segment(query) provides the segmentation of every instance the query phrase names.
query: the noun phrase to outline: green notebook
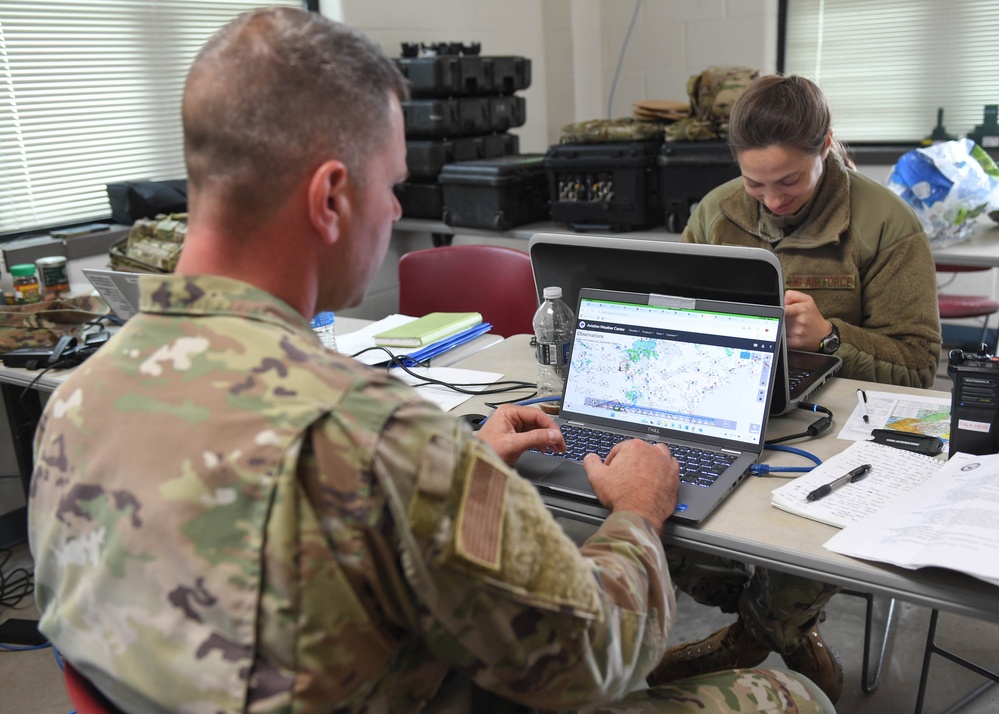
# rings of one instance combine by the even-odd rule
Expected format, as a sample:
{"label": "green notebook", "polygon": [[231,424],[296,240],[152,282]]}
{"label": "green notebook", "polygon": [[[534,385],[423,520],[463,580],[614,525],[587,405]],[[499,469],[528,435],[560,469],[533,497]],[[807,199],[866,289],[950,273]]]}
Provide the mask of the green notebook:
{"label": "green notebook", "polygon": [[407,323],[375,335],[374,340],[377,345],[393,347],[421,347],[438,341],[481,323],[483,318],[479,312],[434,312]]}

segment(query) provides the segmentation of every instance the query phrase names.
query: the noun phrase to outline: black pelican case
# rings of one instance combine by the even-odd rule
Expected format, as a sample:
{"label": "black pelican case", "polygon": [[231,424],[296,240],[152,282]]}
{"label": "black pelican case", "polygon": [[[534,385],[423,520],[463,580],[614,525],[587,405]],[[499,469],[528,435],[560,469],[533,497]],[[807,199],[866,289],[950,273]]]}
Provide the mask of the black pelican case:
{"label": "black pelican case", "polygon": [[670,232],[681,233],[689,220],[691,205],[701,199],[714,188],[741,175],[739,167],[725,141],[668,141],[663,143],[659,158],[666,226]]}
{"label": "black pelican case", "polygon": [[578,231],[629,231],[661,225],[663,221],[662,196],[659,185],[660,176],[657,162],[661,141],[632,141],[624,142],[558,144],[550,147],[546,155],[545,164],[550,190],[552,220]]}
{"label": "black pelican case", "polygon": [[531,83],[531,59],[519,56],[439,55],[431,56],[397,58],[395,62],[405,77],[409,80],[412,98],[422,98],[472,96],[492,94],[508,94],[528,88]]}
{"label": "black pelican case", "polygon": [[508,96],[492,96],[439,99],[412,99],[402,103],[406,135],[407,139],[436,139],[504,132],[523,125],[526,120],[526,103],[523,97],[512,95]]}
{"label": "black pelican case", "polygon": [[443,200],[442,187],[435,181],[407,181],[396,186],[395,193],[402,210],[402,216],[410,218],[419,218],[441,220],[443,213]]}
{"label": "black pelican case", "polygon": [[407,163],[410,179],[436,179],[445,164],[456,162],[488,159],[517,154],[519,150],[519,136],[507,133],[492,134],[452,139],[428,140],[407,140]]}
{"label": "black pelican case", "polygon": [[503,231],[521,225],[548,219],[548,187],[543,154],[521,154],[487,160],[460,162],[445,165],[438,178],[443,190],[443,220],[447,225]]}

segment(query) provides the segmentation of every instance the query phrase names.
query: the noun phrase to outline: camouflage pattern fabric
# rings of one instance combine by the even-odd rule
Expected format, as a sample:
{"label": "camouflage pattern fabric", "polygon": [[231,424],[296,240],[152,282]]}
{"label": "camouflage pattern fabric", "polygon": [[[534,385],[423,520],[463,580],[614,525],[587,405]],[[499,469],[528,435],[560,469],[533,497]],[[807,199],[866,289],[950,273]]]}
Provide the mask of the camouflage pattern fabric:
{"label": "camouflage pattern fabric", "polygon": [[151,219],[141,218],[135,221],[127,237],[113,246],[109,252],[113,269],[118,270],[158,273],[168,273],[173,272],[181,254],[187,230],[187,213],[173,213],[171,214],[160,214]]}
{"label": "camouflage pattern fabric", "polygon": [[758,714],[785,712],[797,714],[832,714],[835,710],[817,686],[801,675],[785,670],[746,669],[707,674],[637,692],[616,703],[581,710],[587,714],[652,714],[723,713]]}
{"label": "camouflage pattern fabric", "polygon": [[583,121],[567,125],[562,127],[561,143],[589,143],[622,142],[653,140],[661,140],[663,136],[663,125],[655,122],[640,121],[630,117],[609,120],[596,119]]}
{"label": "camouflage pattern fabric", "polygon": [[679,548],[672,548],[667,552],[670,571],[676,585],[700,604],[719,608],[722,612],[739,614],[747,630],[757,642],[764,643],[779,654],[788,654],[797,648],[818,621],[824,607],[841,587],[766,568],[761,568],[721,557]]}
{"label": "camouflage pattern fabric", "polygon": [[728,134],[728,119],[733,105],[752,80],[759,76],[759,71],[748,67],[732,66],[712,66],[699,73],[690,77],[687,84],[687,92],[691,102],[691,116],[668,125],[665,130],[667,139],[674,141],[692,141],[726,139]]}
{"label": "camouflage pattern fabric", "polygon": [[109,307],[98,297],[82,296],[71,298],[64,298],[23,305],[0,305],[0,353],[24,347],[42,347],[55,345],[66,334],[79,335],[87,324],[109,313]]}
{"label": "camouflage pattern fabric", "polygon": [[[433,699],[449,671],[470,677],[478,686],[529,706],[561,710],[618,700],[640,686],[664,650],[675,607],[662,544],[648,524],[633,513],[614,513],[584,546],[577,548],[550,515],[537,493],[468,430],[394,378],[324,349],[304,318],[284,303],[249,285],[221,277],[147,276],[140,279],[141,311],[63,383],[48,401],[36,437],[29,521],[41,629],[72,664],[123,710],[137,712],[416,712]],[[762,685],[745,685],[745,696],[778,696]],[[718,698],[717,685],[703,695]]]}

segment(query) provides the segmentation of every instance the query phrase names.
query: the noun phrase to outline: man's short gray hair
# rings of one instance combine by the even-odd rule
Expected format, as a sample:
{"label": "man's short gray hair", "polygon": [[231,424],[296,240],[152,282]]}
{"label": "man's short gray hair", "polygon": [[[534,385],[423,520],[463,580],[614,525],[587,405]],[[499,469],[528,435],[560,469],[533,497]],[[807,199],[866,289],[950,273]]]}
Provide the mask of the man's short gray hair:
{"label": "man's short gray hair", "polygon": [[389,128],[389,105],[392,94],[403,101],[409,96],[406,82],[396,66],[377,45],[356,30],[312,12],[286,8],[266,8],[243,13],[212,36],[195,59],[186,82],[182,108],[188,176],[193,188],[209,186],[223,191],[232,205],[249,213],[264,212],[287,194],[304,174],[331,157],[343,161],[356,180],[364,181],[364,159],[386,140]]}

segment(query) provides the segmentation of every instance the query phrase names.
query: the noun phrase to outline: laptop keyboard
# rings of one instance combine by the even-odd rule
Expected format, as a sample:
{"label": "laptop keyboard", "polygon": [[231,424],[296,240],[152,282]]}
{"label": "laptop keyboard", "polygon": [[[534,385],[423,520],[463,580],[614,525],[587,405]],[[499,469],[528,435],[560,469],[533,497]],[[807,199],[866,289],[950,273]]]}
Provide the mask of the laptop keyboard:
{"label": "laptop keyboard", "polygon": [[812,374],[810,370],[799,368],[790,368],[788,371],[788,381],[789,387],[792,392],[805,380],[809,378]]}
{"label": "laptop keyboard", "polygon": [[[702,486],[710,486],[725,470],[735,460],[736,456],[685,446],[667,444],[680,466],[680,480],[686,483]],[[561,430],[567,446],[567,451],[563,453],[550,453],[550,455],[581,462],[587,453],[595,453],[604,459],[614,445],[631,437],[576,426],[562,425]],[[650,443],[660,443],[655,441],[646,440]]]}

